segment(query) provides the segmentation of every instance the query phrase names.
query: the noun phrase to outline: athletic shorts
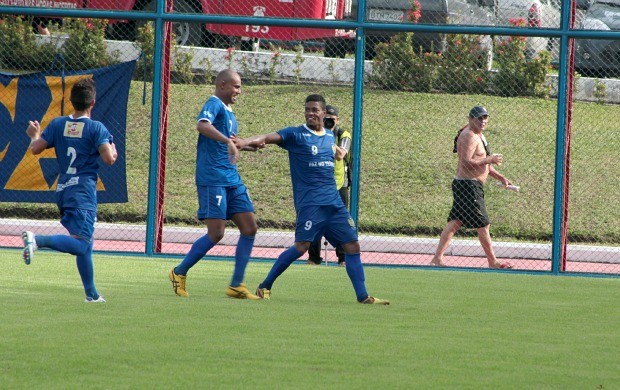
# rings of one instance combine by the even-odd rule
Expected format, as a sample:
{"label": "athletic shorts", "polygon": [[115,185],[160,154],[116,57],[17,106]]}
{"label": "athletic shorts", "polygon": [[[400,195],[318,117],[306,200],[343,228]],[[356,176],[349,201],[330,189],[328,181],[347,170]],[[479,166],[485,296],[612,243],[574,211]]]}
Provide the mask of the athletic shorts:
{"label": "athletic shorts", "polygon": [[344,205],[337,206],[335,205],[307,206],[300,210],[297,214],[295,237],[295,242],[312,242],[323,237],[334,247],[358,240],[357,229],[355,224],[348,211]]}
{"label": "athletic shorts", "polygon": [[489,225],[490,223],[485,204],[483,185],[480,181],[473,179],[454,179],[452,183],[453,199],[453,205],[447,221],[457,220],[462,221],[463,227],[470,228],[480,228]]}
{"label": "athletic shorts", "polygon": [[69,208],[61,211],[61,223],[71,235],[82,238],[90,242],[92,239],[94,232],[94,226],[97,219],[97,214],[95,211],[80,209]]}
{"label": "athletic shorts", "polygon": [[246,186],[242,184],[241,185],[224,187],[220,186],[197,186],[199,208],[197,212],[197,216],[199,220],[210,219],[215,219],[230,220],[236,213],[254,212],[254,208]]}

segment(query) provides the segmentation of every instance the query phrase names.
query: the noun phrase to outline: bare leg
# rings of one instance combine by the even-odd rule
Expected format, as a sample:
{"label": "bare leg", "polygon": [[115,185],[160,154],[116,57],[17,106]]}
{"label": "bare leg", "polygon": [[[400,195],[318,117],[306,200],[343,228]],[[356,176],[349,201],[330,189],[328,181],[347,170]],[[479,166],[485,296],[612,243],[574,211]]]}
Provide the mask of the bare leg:
{"label": "bare leg", "polygon": [[207,230],[207,234],[212,242],[215,244],[219,243],[224,236],[226,224],[226,220],[214,219],[206,219]]}
{"label": "bare leg", "polygon": [[497,260],[493,249],[489,231],[490,225],[485,226],[477,230],[479,240],[481,244],[487,258],[489,266],[489,268],[499,268],[500,264]]}
{"label": "bare leg", "polygon": [[451,240],[455,233],[459,230],[462,225],[461,221],[457,220],[453,220],[448,222],[448,223],[442,232],[440,238],[435,254],[430,264],[437,266],[446,266],[443,262],[443,255],[446,250],[450,244]]}

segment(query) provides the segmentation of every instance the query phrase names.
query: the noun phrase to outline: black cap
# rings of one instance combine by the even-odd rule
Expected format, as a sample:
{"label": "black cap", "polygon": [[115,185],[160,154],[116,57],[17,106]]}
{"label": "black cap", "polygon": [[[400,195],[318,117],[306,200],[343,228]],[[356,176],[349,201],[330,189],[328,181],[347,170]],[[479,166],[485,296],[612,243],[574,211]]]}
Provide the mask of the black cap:
{"label": "black cap", "polygon": [[481,106],[476,106],[472,108],[469,113],[469,116],[473,118],[479,118],[483,116],[487,116],[489,115],[485,107]]}
{"label": "black cap", "polygon": [[330,115],[337,116],[338,116],[339,113],[337,108],[334,106],[330,105],[326,105],[326,113]]}

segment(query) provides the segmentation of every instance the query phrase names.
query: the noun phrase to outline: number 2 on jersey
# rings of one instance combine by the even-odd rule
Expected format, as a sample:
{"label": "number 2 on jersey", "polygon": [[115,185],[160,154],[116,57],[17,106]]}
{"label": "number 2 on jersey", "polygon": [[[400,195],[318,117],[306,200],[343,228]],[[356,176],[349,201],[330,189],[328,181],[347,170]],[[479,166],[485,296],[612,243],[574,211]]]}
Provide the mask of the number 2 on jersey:
{"label": "number 2 on jersey", "polygon": [[68,155],[71,159],[71,160],[67,169],[66,174],[76,174],[77,171],[75,167],[72,166],[77,156],[77,151],[72,147],[68,147],[67,152],[67,157]]}

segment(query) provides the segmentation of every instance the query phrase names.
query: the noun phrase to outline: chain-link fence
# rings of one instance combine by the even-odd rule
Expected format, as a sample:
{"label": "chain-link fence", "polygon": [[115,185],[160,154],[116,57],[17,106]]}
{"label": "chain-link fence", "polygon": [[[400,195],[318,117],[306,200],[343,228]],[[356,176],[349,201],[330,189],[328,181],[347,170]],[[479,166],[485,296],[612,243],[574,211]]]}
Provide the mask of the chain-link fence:
{"label": "chain-link fence", "polygon": [[[21,247],[21,230],[31,229],[40,234],[63,233],[56,207],[51,201],[58,173],[51,152],[41,158],[28,155],[27,121],[37,119],[45,126],[53,117],[72,113],[67,93],[78,78],[94,77],[100,88],[113,83],[94,70],[137,60],[127,89],[98,95],[93,116],[111,130],[122,154],[114,168],[101,168],[99,218],[95,235],[95,250],[183,255],[207,229],[196,218],[197,200],[194,180],[196,155],[196,115],[213,90],[213,76],[229,67],[242,75],[244,93],[234,107],[242,136],[267,133],[304,122],[303,101],[309,93],[320,93],[339,110],[339,125],[354,134],[349,192],[353,216],[357,218],[364,263],[461,267],[511,266],[516,269],[620,274],[620,240],[616,127],[614,119],[619,117],[620,85],[614,74],[620,67],[619,39],[575,39],[575,78],[568,78],[574,90],[570,99],[559,90],[561,36],[542,33],[561,26],[562,5],[555,0],[365,1],[363,42],[357,39],[358,1],[342,0],[279,2],[174,1],[173,41],[168,68],[165,33],[146,12],[162,12],[170,4],[98,1],[86,2],[48,2],[59,9],[34,12],[23,3],[0,0],[5,12],[0,25],[0,63],[4,76],[0,91],[0,119],[12,129],[1,147],[3,168],[2,246]],[[286,153],[276,147],[256,153],[242,152],[238,167],[252,197],[260,227],[252,257],[273,259],[294,241],[295,215]],[[575,27],[587,30],[618,30],[617,19],[608,15],[620,9],[612,0],[577,3]],[[233,256],[239,233],[231,223],[224,238],[207,256]],[[559,137],[571,148],[558,152],[558,121],[566,117],[570,125]],[[335,250],[326,244],[320,251],[326,262],[337,263]],[[30,96],[21,89],[28,78],[41,83]],[[63,16],[61,8],[76,8],[89,18]],[[104,195],[113,188],[126,189],[126,200]],[[251,23],[220,19],[216,16],[251,16]],[[120,21],[100,10],[124,12]],[[332,25],[307,23],[320,19],[339,23]],[[562,217],[568,217],[562,231],[557,227]],[[470,110],[482,105],[487,112]]]}

